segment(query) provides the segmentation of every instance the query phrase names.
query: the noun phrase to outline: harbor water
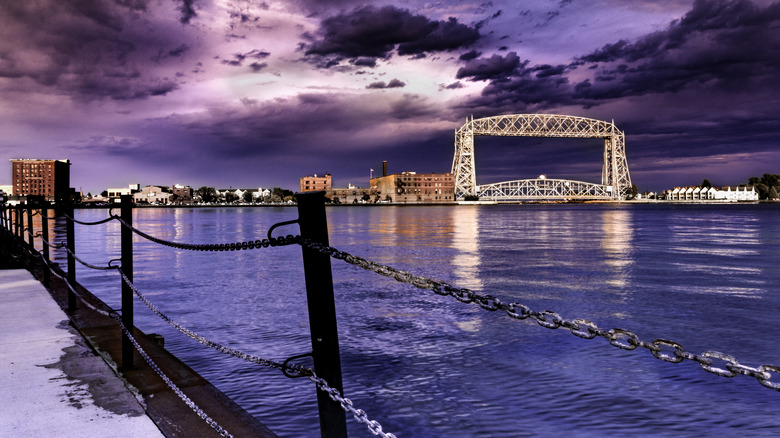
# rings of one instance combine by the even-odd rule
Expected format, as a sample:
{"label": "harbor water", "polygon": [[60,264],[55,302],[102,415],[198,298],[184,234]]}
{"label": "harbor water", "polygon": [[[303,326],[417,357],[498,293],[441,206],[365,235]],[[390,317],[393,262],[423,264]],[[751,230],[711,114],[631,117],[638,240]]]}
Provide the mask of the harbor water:
{"label": "harbor water", "polygon": [[[618,328],[634,331],[641,340],[669,339],[693,354],[719,350],[750,366],[780,364],[780,205],[542,204],[536,205],[328,207],[330,245],[354,255],[541,311],[550,310],[569,320],[584,318],[605,329]],[[676,364],[658,360],[644,347],[629,352],[612,346],[603,338],[584,340],[563,329],[547,330],[530,319],[518,320],[374,274],[338,260],[332,260],[345,395],[387,431],[403,437],[780,436],[780,395],[749,376],[721,377],[707,372],[691,360]],[[300,246],[225,252],[191,252],[161,246],[135,236],[135,284],[164,314],[201,335],[253,355],[277,361],[311,351]],[[289,379],[280,372],[215,352],[178,333],[136,300],[136,325],[147,333],[161,333],[169,349],[282,437],[319,437],[315,388],[308,379]],[[187,243],[226,243],[264,239],[271,224],[297,218],[296,208],[151,208],[134,210],[134,226],[158,238]],[[76,225],[76,251],[87,262],[104,265],[120,255],[120,230],[117,221],[97,226]],[[77,266],[77,279],[105,302],[120,308],[120,279],[117,274]],[[107,217],[107,210],[77,210],[76,219],[93,222]],[[347,416],[350,437],[373,436],[366,427]],[[296,224],[277,229],[274,234],[299,234]],[[64,265],[64,252],[56,250],[53,257]]]}

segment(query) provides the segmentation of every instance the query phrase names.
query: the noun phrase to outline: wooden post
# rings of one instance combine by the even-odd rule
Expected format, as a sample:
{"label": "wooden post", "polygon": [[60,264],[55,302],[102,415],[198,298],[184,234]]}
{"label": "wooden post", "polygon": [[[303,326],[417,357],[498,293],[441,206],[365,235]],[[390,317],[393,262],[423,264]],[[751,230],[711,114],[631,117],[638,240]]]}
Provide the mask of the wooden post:
{"label": "wooden post", "polygon": [[[123,225],[121,228],[121,268],[127,278],[132,282],[133,280],[133,235],[132,231]],[[127,330],[132,333],[134,328],[133,315],[133,292],[131,287],[121,278],[122,286],[122,295],[121,299],[122,307],[122,321]],[[127,335],[124,331],[122,334],[122,368],[125,370],[133,368],[133,364],[134,346]],[[132,195],[121,195],[121,217],[124,222],[132,227]]]}
{"label": "wooden post", "polygon": [[[328,385],[339,390],[343,395],[343,389],[331,266],[329,256],[303,246],[302,250],[314,365],[315,373],[326,381]],[[301,237],[325,245],[329,245],[326,213],[324,203],[325,192],[296,193],[298,203],[299,221]],[[318,389],[317,394],[321,434],[323,438],[336,438],[347,437],[346,420],[345,413],[340,404],[331,399],[328,394]]]}

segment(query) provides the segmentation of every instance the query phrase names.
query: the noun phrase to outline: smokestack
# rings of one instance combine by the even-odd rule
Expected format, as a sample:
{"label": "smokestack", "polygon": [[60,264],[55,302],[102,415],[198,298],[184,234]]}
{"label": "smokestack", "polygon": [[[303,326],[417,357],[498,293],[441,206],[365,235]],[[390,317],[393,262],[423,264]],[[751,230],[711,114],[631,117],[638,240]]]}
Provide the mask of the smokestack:
{"label": "smokestack", "polygon": [[386,177],[387,175],[387,161],[383,161],[383,174],[382,172],[383,177]]}

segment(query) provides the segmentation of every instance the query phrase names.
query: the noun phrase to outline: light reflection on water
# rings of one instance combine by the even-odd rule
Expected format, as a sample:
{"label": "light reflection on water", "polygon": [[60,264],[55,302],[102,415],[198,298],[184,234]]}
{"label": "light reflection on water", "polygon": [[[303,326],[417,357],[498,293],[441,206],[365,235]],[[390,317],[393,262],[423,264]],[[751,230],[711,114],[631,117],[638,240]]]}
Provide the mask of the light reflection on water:
{"label": "light reflection on water", "polygon": [[[749,365],[780,364],[776,321],[780,305],[780,224],[777,206],[521,205],[517,206],[419,207],[345,207],[328,209],[330,245],[359,256],[541,310],[550,309],[569,319],[584,317],[604,328],[621,327],[635,331],[642,339],[669,338],[695,353],[718,349]],[[647,351],[626,352],[610,346],[602,339],[585,341],[560,330],[553,331],[411,287],[334,260],[333,269],[346,395],[387,430],[406,437],[537,436],[658,436],[727,435],[762,436],[780,433],[780,395],[743,376],[727,379],[708,374],[692,363],[670,364],[654,359]],[[178,251],[135,238],[135,280],[141,290],[175,320],[204,335],[255,355],[279,361],[311,350],[299,247],[216,253]],[[144,331],[164,333],[167,347],[282,436],[318,436],[314,389],[305,379],[289,380],[279,373],[219,355],[176,333],[138,303],[136,321]],[[192,243],[219,243],[263,239],[270,224],[298,217],[295,208],[255,209],[142,209],[134,211],[134,224],[156,237]],[[77,251],[88,261],[98,264],[119,255],[119,227],[116,223],[86,228],[77,224]],[[118,306],[119,279],[114,275],[78,268],[78,279],[108,303]],[[350,436],[369,436],[367,429],[348,418]],[[81,220],[102,220],[106,211],[77,211]],[[280,234],[297,234],[297,226],[280,228]]]}

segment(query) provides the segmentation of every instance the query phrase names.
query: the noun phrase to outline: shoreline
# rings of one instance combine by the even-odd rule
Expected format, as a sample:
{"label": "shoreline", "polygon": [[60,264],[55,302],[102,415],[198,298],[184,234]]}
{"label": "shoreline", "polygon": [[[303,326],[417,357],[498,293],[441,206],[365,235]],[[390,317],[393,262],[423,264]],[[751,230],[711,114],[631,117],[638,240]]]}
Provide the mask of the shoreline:
{"label": "shoreline", "polygon": [[[426,206],[447,207],[470,206],[503,205],[567,205],[590,204],[611,204],[676,205],[746,205],[769,204],[780,204],[780,200],[738,201],[722,201],[718,200],[698,201],[636,200],[584,200],[582,201],[509,201],[505,202],[493,201],[456,201],[449,203],[390,203],[326,204],[326,207],[348,208],[361,207],[417,207]],[[166,208],[171,209],[188,208],[192,209],[215,208],[284,208],[297,207],[298,203],[286,203],[284,204],[177,204],[159,205],[137,204],[132,208],[147,209],[155,209]],[[106,205],[94,206],[76,205],[74,209],[105,209],[118,208],[118,205]]]}

